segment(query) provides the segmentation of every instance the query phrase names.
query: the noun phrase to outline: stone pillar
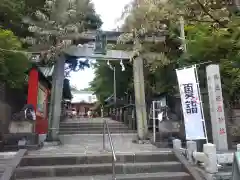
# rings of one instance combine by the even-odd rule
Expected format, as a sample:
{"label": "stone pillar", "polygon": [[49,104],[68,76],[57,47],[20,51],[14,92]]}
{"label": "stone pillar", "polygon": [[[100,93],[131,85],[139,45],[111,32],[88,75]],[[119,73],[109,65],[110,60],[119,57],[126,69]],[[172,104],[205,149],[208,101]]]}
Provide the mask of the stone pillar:
{"label": "stone pillar", "polygon": [[194,163],[193,154],[193,152],[197,151],[197,143],[194,141],[187,141],[187,158],[190,163]]}
{"label": "stone pillar", "polygon": [[61,55],[57,61],[56,61],[54,69],[54,75],[55,77],[53,79],[52,86],[53,88],[51,94],[51,123],[51,138],[54,140],[58,140],[58,134],[60,119],[61,115],[61,111],[62,95],[63,91],[64,73],[65,58],[62,54],[62,57]]}
{"label": "stone pillar", "polygon": [[212,127],[213,141],[216,146],[217,150],[228,150],[227,134],[226,130],[226,126],[224,110],[223,98],[222,95],[221,80],[219,68],[219,65],[210,65],[206,67],[207,78],[208,86],[208,92],[210,108],[211,120]]}
{"label": "stone pillar", "polygon": [[173,149],[178,149],[182,148],[182,145],[181,140],[177,139],[174,139],[173,142]]}
{"label": "stone pillar", "polygon": [[239,151],[240,153],[240,144],[237,144],[237,151]]}
{"label": "stone pillar", "polygon": [[104,110],[102,106],[101,108],[101,116],[103,119],[104,115]]}
{"label": "stone pillar", "polygon": [[143,59],[140,57],[139,57],[133,60],[133,68],[134,80],[135,98],[136,114],[137,120],[137,124],[138,138],[142,140],[146,139],[148,134],[147,119],[146,109],[145,96],[144,78],[143,69]]}
{"label": "stone pillar", "polygon": [[205,170],[210,173],[214,173],[218,172],[217,161],[217,157],[216,146],[214,144],[208,143],[209,144],[204,144],[203,151],[205,154],[207,158],[207,162],[204,162]]}

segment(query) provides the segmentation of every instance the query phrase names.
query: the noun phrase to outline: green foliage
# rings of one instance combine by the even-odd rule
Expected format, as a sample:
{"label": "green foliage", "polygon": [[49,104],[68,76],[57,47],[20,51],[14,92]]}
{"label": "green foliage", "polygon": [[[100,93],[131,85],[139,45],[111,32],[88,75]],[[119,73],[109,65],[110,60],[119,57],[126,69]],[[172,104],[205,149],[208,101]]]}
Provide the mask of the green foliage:
{"label": "green foliage", "polygon": [[92,91],[92,88],[90,87],[86,87],[88,88],[81,89],[81,91]]}
{"label": "green foliage", "polygon": [[[90,83],[91,90],[93,90],[97,96],[100,102],[103,103],[105,99],[112,95],[114,91],[114,71],[108,66],[106,61],[99,60],[97,64],[95,66],[95,76],[94,80]],[[127,63],[124,62],[125,70],[126,71],[122,71],[118,61],[116,62],[112,61],[110,62],[112,66],[115,66],[116,72],[116,89],[117,97],[123,97],[125,93],[129,89],[131,84],[132,84],[132,76],[133,76],[132,72],[132,68],[131,64]]]}
{"label": "green foliage", "polygon": [[25,3],[24,0],[2,0],[0,4],[0,16],[1,20],[0,24],[2,28],[10,29],[16,31],[17,31],[18,28],[18,32],[22,29],[21,24],[21,18],[23,15],[25,7]]}
{"label": "green foliage", "polygon": [[[40,9],[37,9],[33,16],[29,16],[24,18],[24,23],[29,25],[29,30],[33,35],[25,38],[24,41],[33,47],[30,48],[35,50],[33,51],[38,51],[42,50],[40,58],[45,64],[53,64],[58,59],[59,55],[71,45],[75,44],[76,45],[83,42],[79,42],[79,36],[83,36],[81,34],[89,30],[95,30],[101,27],[102,23],[100,17],[96,13],[93,4],[90,0],[76,0],[72,1],[66,0],[49,0],[44,3],[44,8]],[[78,63],[77,59],[78,57],[69,57],[68,63],[70,68],[74,71],[76,68]],[[87,63],[80,63],[80,67],[78,70],[82,69],[90,65]]]}
{"label": "green foliage", "polygon": [[[0,49],[0,81],[4,82],[9,86],[15,88],[23,87],[22,86],[26,81],[26,72],[28,69],[30,64],[27,58],[24,54],[16,52],[8,51],[3,51]],[[12,50],[12,49],[16,50],[20,50],[21,48],[21,43],[18,39],[12,32],[8,30],[4,30],[0,29],[0,48],[1,48]]]}
{"label": "green foliage", "polygon": [[[175,0],[161,1],[142,1],[134,0],[126,10],[126,14],[124,30],[137,32],[137,34],[153,34],[158,33],[165,29],[167,32],[166,40],[164,46],[160,46],[155,43],[149,50],[144,42],[138,50],[140,55],[144,57],[142,53],[142,48],[146,52],[162,52],[169,60],[168,62],[164,56],[157,61],[149,57],[146,58],[145,69],[145,80],[147,92],[162,92],[166,91],[171,93],[178,89],[177,86],[175,71],[176,68],[195,64],[203,64],[208,62],[220,64],[224,94],[226,101],[234,99],[238,95],[240,85],[239,70],[233,67],[233,64],[240,66],[239,49],[239,45],[240,31],[239,27],[240,23],[239,17],[235,15],[236,11],[234,4],[230,4],[226,1],[216,0],[187,0],[179,1]],[[183,16],[185,20],[185,27],[187,46],[187,53],[184,53],[179,50],[180,46],[179,17]],[[202,88],[206,87],[205,65],[201,65],[199,68],[200,84]],[[131,38],[135,36],[127,35]]]}
{"label": "green foliage", "polygon": [[[213,63],[220,64],[224,94],[226,99],[231,100],[237,96],[240,89],[240,73],[239,69],[233,67],[234,63],[240,62],[240,56],[239,58],[240,49],[239,38],[240,36],[235,34],[239,34],[238,30],[234,28],[229,24],[227,28],[213,28],[208,25],[204,24],[196,24],[186,28],[187,33],[188,47],[188,51],[187,58],[183,59],[182,63],[186,65],[189,64],[209,62]],[[232,18],[232,22],[236,21]]]}
{"label": "green foliage", "polygon": [[70,83],[69,79],[64,78],[66,79],[64,79],[63,88],[63,98],[71,100],[72,99],[72,95],[71,90]]}
{"label": "green foliage", "polygon": [[1,28],[8,29],[12,30],[17,36],[25,37],[25,36],[29,35],[28,28],[22,21],[23,17],[28,15],[32,16],[36,9],[42,8],[45,2],[45,0],[39,0],[35,1],[31,0],[1,0],[0,7],[0,20],[1,18],[0,24]]}
{"label": "green foliage", "polygon": [[[199,64],[210,62],[220,64],[224,94],[226,101],[234,99],[238,94],[240,85],[239,70],[233,67],[234,62],[240,64],[239,53],[239,40],[240,36],[239,31],[239,17],[235,16],[230,5],[219,0],[211,1],[193,0],[186,0],[182,1],[170,0],[166,3],[152,0],[148,1],[140,1],[134,0],[125,10],[125,22],[122,29],[129,32],[137,32],[138,35],[145,34],[151,35],[158,34],[163,30],[167,31],[166,40],[164,44],[158,43],[153,43],[149,44],[143,43],[142,46],[134,47],[145,60],[144,68],[146,96],[150,96],[154,93],[168,92],[173,94],[178,92],[178,89],[175,69],[181,67],[201,63]],[[186,25],[185,28],[188,54],[185,54],[180,50],[181,44],[179,28],[179,15],[184,16]],[[101,79],[98,84],[103,87],[97,89],[98,94],[108,91],[110,96],[112,90],[112,86],[104,86],[105,81],[101,80],[109,76],[106,69],[106,74],[100,72],[97,77]],[[206,87],[206,78],[205,65],[199,66],[200,85],[202,89]],[[134,37],[134,34],[128,33],[121,38],[122,43],[127,42]],[[146,55],[150,52],[164,53],[156,58]],[[119,44],[120,49],[129,49],[128,45]],[[129,74],[129,79],[133,76]],[[128,86],[132,85],[130,82]]]}

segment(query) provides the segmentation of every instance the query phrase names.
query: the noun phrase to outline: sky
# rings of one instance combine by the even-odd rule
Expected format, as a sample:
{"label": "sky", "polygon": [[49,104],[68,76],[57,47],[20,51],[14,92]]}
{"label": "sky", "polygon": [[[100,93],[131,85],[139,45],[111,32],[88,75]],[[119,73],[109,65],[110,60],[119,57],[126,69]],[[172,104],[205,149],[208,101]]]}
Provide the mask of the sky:
{"label": "sky", "polygon": [[[125,6],[126,5],[130,2],[132,1],[130,0],[92,0],[95,6],[96,11],[100,16],[103,22],[102,30],[112,30],[116,28],[121,24],[117,22],[119,18],[120,18]],[[71,76],[70,81],[71,85],[76,87],[79,89],[83,89],[89,87],[89,83],[93,80],[94,76],[94,70],[91,68],[87,68],[83,71],[82,71],[71,73]]]}

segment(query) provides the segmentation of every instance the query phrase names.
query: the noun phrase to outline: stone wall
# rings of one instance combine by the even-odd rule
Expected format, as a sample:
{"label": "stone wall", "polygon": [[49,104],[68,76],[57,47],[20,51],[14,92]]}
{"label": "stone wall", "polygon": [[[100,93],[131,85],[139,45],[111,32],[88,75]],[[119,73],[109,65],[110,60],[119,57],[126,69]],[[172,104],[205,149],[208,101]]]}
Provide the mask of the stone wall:
{"label": "stone wall", "polygon": [[27,102],[27,94],[25,90],[26,89],[12,89],[7,87],[2,83],[0,83],[0,140],[2,139],[3,135],[8,133],[9,131],[9,127],[8,129],[11,120],[12,114],[16,112],[19,112]]}
{"label": "stone wall", "polygon": [[240,109],[232,109],[229,113],[228,118],[228,122],[227,126],[229,131],[229,135],[231,136],[231,140],[234,142],[240,142]]}
{"label": "stone wall", "polygon": [[115,118],[112,119],[116,119],[118,121],[122,122],[130,128],[130,129],[135,130],[137,129],[135,111],[135,107],[133,106],[127,106],[129,107],[118,109],[118,110]]}
{"label": "stone wall", "polygon": [[9,133],[8,132],[8,127],[10,122],[11,116],[11,108],[7,103],[0,101],[0,139],[2,138],[3,134]]}

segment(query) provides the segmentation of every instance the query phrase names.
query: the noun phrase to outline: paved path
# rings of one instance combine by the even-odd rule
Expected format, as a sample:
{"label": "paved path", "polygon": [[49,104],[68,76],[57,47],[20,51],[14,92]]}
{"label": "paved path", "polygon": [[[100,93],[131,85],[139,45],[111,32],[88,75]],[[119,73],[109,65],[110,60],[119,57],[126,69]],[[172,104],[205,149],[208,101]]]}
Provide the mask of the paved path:
{"label": "paved path", "polygon": [[[59,154],[102,154],[107,153],[103,151],[103,140],[102,135],[92,134],[94,135],[88,135],[82,134],[80,135],[67,135],[62,136],[63,142],[68,142],[64,144],[56,146],[47,146],[42,148],[42,149],[35,151],[31,151],[30,150],[29,155],[33,155],[38,154],[36,155]],[[116,154],[121,153],[133,153],[150,152],[169,151],[171,150],[167,148],[161,149],[157,148],[151,144],[136,144],[132,142],[133,137],[137,135],[135,134],[115,134],[113,135],[112,135],[114,146],[116,153]],[[106,145],[106,146],[110,154],[110,147],[108,142],[107,140]]]}
{"label": "paved path", "polygon": [[[46,146],[39,150],[29,152],[29,155],[33,155],[38,154],[36,155],[57,154],[94,154],[111,153],[108,137],[106,134],[106,147],[109,152],[103,151],[103,134],[78,134],[76,135],[60,135],[60,139],[63,144],[57,146],[49,145],[51,146]],[[172,150],[167,148],[161,149],[157,148],[150,143],[146,144],[138,144],[131,142],[138,134],[132,134],[126,133],[128,134],[112,134],[113,142],[116,154],[121,153],[131,153],[150,152],[169,151]],[[76,120],[69,120],[68,122],[88,122],[96,123],[103,122],[103,119],[99,118],[93,119],[88,119],[84,119]],[[109,123],[120,123],[115,121],[107,119]]]}
{"label": "paved path", "polygon": [[62,122],[67,123],[94,123],[92,124],[97,123],[103,123],[105,119],[107,119],[108,123],[113,123],[115,124],[122,123],[114,120],[112,120],[108,118],[72,118],[73,119],[69,119]]}

